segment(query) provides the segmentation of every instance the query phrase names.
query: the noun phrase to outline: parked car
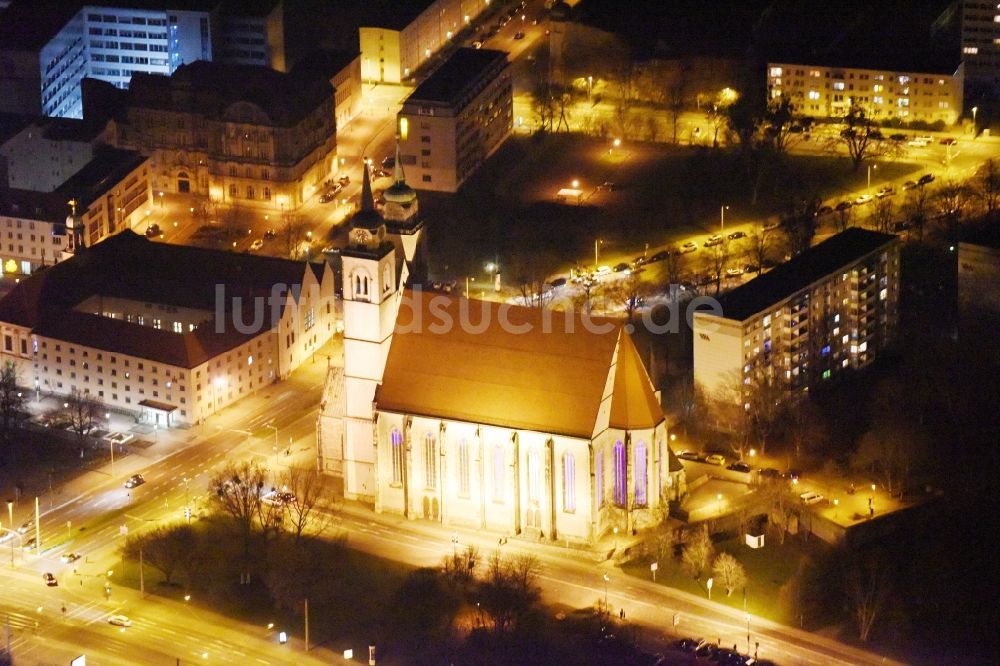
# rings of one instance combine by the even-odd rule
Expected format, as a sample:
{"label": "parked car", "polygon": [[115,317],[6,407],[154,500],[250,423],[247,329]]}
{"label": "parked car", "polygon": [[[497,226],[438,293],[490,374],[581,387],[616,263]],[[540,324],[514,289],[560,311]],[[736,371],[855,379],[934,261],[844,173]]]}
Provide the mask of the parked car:
{"label": "parked car", "polygon": [[826,205],[822,205],[816,212],[816,216],[826,215],[832,212],[834,210],[830,206]]}
{"label": "parked car", "polygon": [[730,464],[726,466],[726,469],[739,472],[747,473],[751,471],[751,466],[743,461],[738,461]]}
{"label": "parked car", "polygon": [[916,187],[917,183],[911,180],[909,180],[903,183],[902,189],[905,191]]}
{"label": "parked car", "polygon": [[743,269],[738,267],[733,267],[735,268],[730,268],[726,270],[726,277],[738,277],[743,274]]}
{"label": "parked car", "polygon": [[615,191],[619,188],[616,183],[611,181],[606,181],[599,185],[597,189],[602,190],[611,191]]}
{"label": "parked car", "polygon": [[806,504],[809,505],[815,504],[821,502],[825,499],[822,495],[814,491],[807,491],[799,495],[801,501]]}
{"label": "parked car", "polygon": [[638,267],[642,266],[647,263],[647,258],[644,256],[640,256],[635,258],[632,262],[633,266]]}
{"label": "parked car", "polygon": [[64,563],[72,563],[80,559],[81,555],[78,553],[72,552],[68,552],[61,555],[60,560]]}
{"label": "parked car", "polygon": [[614,272],[622,272],[629,271],[631,267],[628,263],[623,262],[618,264],[614,268]]}
{"label": "parked car", "polygon": [[684,254],[693,252],[697,251],[698,247],[696,243],[692,242],[687,242],[682,245],[680,249],[681,253]]}
{"label": "parked car", "polygon": [[263,237],[265,241],[274,239],[276,237],[276,233],[273,229],[269,229],[265,232]]}
{"label": "parked car", "polygon": [[116,614],[108,617],[108,623],[115,626],[124,627],[132,627],[132,621],[125,615]]}
{"label": "parked car", "polygon": [[711,236],[705,241],[704,246],[707,247],[711,247],[719,245],[724,242],[723,237],[720,235],[716,234]]}
{"label": "parked car", "polygon": [[567,279],[564,277],[559,277],[550,282],[550,286],[554,288],[562,287],[567,283]]}
{"label": "parked car", "polygon": [[932,174],[925,174],[918,179],[917,184],[922,185],[929,184],[935,180],[935,176]]}
{"label": "parked car", "polygon": [[335,193],[327,192],[322,194],[319,198],[319,203],[328,203],[334,201],[336,198]]}
{"label": "parked car", "polygon": [[28,551],[36,547],[37,542],[35,537],[31,537],[23,543],[23,550]]}
{"label": "parked car", "polygon": [[138,473],[131,476],[125,483],[125,487],[130,489],[137,487],[145,483],[143,475]]}
{"label": "parked car", "polygon": [[701,645],[704,641],[700,639],[686,638],[682,638],[675,641],[673,645],[675,647],[683,652],[694,653]]}
{"label": "parked car", "polygon": [[764,468],[759,471],[760,476],[764,478],[771,479],[777,479],[781,477],[781,473],[777,469],[773,468]]}
{"label": "parked car", "polygon": [[736,231],[728,235],[729,240],[735,240],[747,237],[746,236],[746,233],[742,231]]}
{"label": "parked car", "polygon": [[911,147],[926,147],[930,143],[920,138],[914,138],[907,142],[907,145]]}
{"label": "parked car", "polygon": [[890,186],[885,186],[878,191],[876,195],[879,199],[894,195],[894,188]]}
{"label": "parked car", "polygon": [[612,271],[611,267],[605,265],[601,265],[603,266],[599,266],[595,272],[595,275],[601,276],[610,274]]}
{"label": "parked car", "polygon": [[34,528],[34,520],[28,520],[23,523],[17,530],[20,534],[25,534],[30,530]]}
{"label": "parked car", "polygon": [[43,579],[46,585],[50,587],[54,587],[58,586],[58,581],[52,573],[43,573]]}
{"label": "parked car", "polygon": [[472,45],[476,49],[481,49],[483,46],[483,42],[480,40],[475,40]]}
{"label": "parked car", "polygon": [[258,251],[263,247],[264,243],[262,239],[256,239],[251,243],[250,247],[251,251]]}
{"label": "parked car", "polygon": [[145,233],[146,237],[151,238],[159,237],[163,235],[159,225],[154,223],[147,226]]}
{"label": "parked car", "polygon": [[350,182],[350,177],[346,174],[341,174],[338,178],[338,183],[342,186],[347,186]]}
{"label": "parked car", "polygon": [[725,457],[720,454],[713,454],[706,457],[705,460],[706,463],[721,466],[725,465]]}
{"label": "parked car", "polygon": [[905,221],[901,221],[895,222],[892,226],[892,230],[895,232],[899,232],[904,231],[910,229],[911,225],[909,222],[904,220]]}
{"label": "parked car", "polygon": [[853,203],[849,201],[841,201],[835,206],[835,210],[839,212],[840,211],[846,210],[852,207]]}
{"label": "parked car", "polygon": [[679,458],[692,461],[702,461],[702,456],[694,451],[682,451],[676,455]]}
{"label": "parked car", "polygon": [[656,253],[649,258],[646,263],[652,263],[662,261],[666,259],[669,255],[668,251],[664,250]]}
{"label": "parked car", "polygon": [[854,205],[859,206],[867,204],[873,200],[873,196],[869,194],[862,194],[857,197],[854,201]]}
{"label": "parked car", "polygon": [[940,144],[942,145],[949,146],[955,145],[957,144],[957,140],[953,138],[945,138],[940,140]]}
{"label": "parked car", "polygon": [[906,140],[906,134],[896,133],[889,136],[889,140],[896,142],[901,142]]}

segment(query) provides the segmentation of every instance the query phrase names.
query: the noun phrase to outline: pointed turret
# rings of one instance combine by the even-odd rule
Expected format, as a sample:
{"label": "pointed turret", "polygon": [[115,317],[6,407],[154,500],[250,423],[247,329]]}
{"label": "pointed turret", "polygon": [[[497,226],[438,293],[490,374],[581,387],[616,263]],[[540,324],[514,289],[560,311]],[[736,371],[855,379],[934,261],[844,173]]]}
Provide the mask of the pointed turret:
{"label": "pointed turret", "polygon": [[395,148],[394,177],[394,184],[405,183],[405,175],[400,157],[400,151],[399,138],[397,134]]}
{"label": "pointed turret", "polygon": [[360,204],[358,212],[355,213],[350,220],[350,224],[352,228],[361,228],[373,230],[385,224],[381,214],[376,210],[375,206],[368,165],[366,163],[362,165],[363,171],[363,179]]}
{"label": "pointed turret", "polygon": [[[413,213],[403,212],[416,206],[416,191],[406,184],[400,151],[399,138],[397,134],[396,141],[394,176],[394,183],[384,191],[384,197],[387,204],[386,209],[386,219],[393,221],[402,221],[409,218]],[[401,210],[396,210],[397,206]]]}

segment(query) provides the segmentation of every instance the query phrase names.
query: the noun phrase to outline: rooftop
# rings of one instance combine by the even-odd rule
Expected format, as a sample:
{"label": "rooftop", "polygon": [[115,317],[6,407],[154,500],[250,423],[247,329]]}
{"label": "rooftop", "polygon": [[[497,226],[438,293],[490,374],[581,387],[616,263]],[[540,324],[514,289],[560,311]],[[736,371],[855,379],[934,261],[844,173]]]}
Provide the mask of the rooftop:
{"label": "rooftop", "polygon": [[1000,249],[1000,223],[993,222],[982,227],[970,234],[962,242],[963,244],[976,245],[996,249]]}
{"label": "rooftop", "polygon": [[724,318],[737,321],[743,321],[861,258],[891,243],[898,242],[898,238],[894,235],[879,233],[859,228],[850,228],[826,240],[787,262],[727,293],[719,298]]}
{"label": "rooftop", "polygon": [[131,107],[161,109],[193,113],[211,118],[222,118],[233,103],[249,102],[260,108],[275,126],[293,126],[328,100],[332,100],[334,92],[328,78],[309,68],[297,68],[288,73],[279,72],[264,66],[231,64],[203,61],[196,61],[181,66],[170,77],[156,74],[135,73],[131,79],[127,104]]}
{"label": "rooftop", "polygon": [[428,102],[455,105],[459,102],[466,91],[486,71],[500,62],[506,62],[507,53],[502,51],[486,49],[459,48],[436,70],[413,91],[406,101],[415,103]]}
{"label": "rooftop", "polygon": [[[406,291],[376,399],[380,410],[565,435],[587,439],[593,438],[610,373],[614,373],[609,419],[612,428],[650,429],[664,420],[651,383],[632,342],[619,320],[592,318],[588,327],[577,313],[561,313],[483,301],[470,301],[440,294]],[[510,326],[501,326],[501,307]],[[471,322],[470,326],[460,326],[459,321]],[[453,325],[443,326],[448,317]]]}
{"label": "rooftop", "polygon": [[220,334],[211,323],[182,334],[74,311],[75,306],[92,295],[112,296],[146,302],[216,311],[217,288],[224,287],[228,305],[234,302],[230,297],[242,297],[244,304],[251,303],[254,296],[268,297],[275,284],[301,285],[307,265],[322,280],[323,265],[260,256],[154,242],[127,230],[85,250],[82,254],[37,272],[14,287],[0,302],[0,321],[28,328],[41,335],[184,367],[194,367],[222,351],[232,348],[254,336],[240,333],[232,326],[226,326]]}
{"label": "rooftop", "polygon": [[344,3],[355,18],[359,27],[375,27],[396,30],[401,30],[411,23],[435,1],[433,0],[364,0],[350,0]]}
{"label": "rooftop", "polygon": [[61,185],[55,192],[66,200],[76,199],[79,204],[78,210],[86,209],[90,204],[110,189],[118,185],[126,176],[145,162],[147,158],[137,152],[113,148],[105,146],[96,151],[93,158],[82,168]]}
{"label": "rooftop", "polygon": [[27,190],[5,188],[0,188],[0,215],[9,217],[45,221],[55,223],[63,223],[70,212],[66,197],[58,193],[42,192]]}

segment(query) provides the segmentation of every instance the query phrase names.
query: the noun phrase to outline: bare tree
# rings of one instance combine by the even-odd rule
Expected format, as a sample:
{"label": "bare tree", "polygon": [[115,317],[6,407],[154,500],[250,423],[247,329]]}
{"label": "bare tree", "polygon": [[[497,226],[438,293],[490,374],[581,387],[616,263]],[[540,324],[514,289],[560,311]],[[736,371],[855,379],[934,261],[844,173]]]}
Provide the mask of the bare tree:
{"label": "bare tree", "polygon": [[889,144],[879,129],[863,107],[857,104],[852,104],[842,121],[841,129],[838,135],[829,141],[829,148],[837,153],[842,148],[846,150],[852,162],[853,168],[856,172],[864,161],[880,157],[886,154]]}
{"label": "bare tree", "polygon": [[123,555],[131,559],[137,560],[141,558],[144,563],[152,566],[163,573],[165,585],[172,585],[174,574],[179,571],[187,572],[190,576],[194,556],[197,551],[197,538],[193,529],[184,523],[166,526],[162,526],[136,536],[129,536],[123,548]]}
{"label": "bare tree", "polygon": [[707,525],[703,525],[689,537],[682,551],[682,566],[687,573],[695,579],[699,579],[708,567],[714,553],[714,547],[710,538]]}
{"label": "bare tree", "polygon": [[682,62],[678,68],[676,75],[670,82],[667,87],[666,94],[666,104],[670,120],[672,132],[672,143],[678,144],[678,131],[680,118],[683,112],[685,91],[689,71],[689,67],[686,62]]}
{"label": "bare tree", "polygon": [[636,311],[643,305],[645,297],[648,291],[647,285],[642,281],[640,270],[633,270],[625,277],[610,283],[604,290],[603,296],[612,302],[623,307],[625,312],[627,321],[631,322]]}
{"label": "bare tree", "polygon": [[709,263],[712,279],[715,284],[715,294],[718,295],[721,290],[722,279],[725,273],[729,260],[729,243],[724,238],[723,242],[713,246],[709,250]]}
{"label": "bare tree", "polygon": [[817,229],[818,211],[822,201],[816,196],[807,197],[794,199],[789,203],[788,212],[782,219],[780,226],[785,235],[792,254],[797,256],[810,248]]}
{"label": "bare tree", "polygon": [[261,495],[266,483],[266,470],[249,460],[241,463],[229,463],[212,477],[209,484],[211,495],[218,509],[232,520],[242,540],[244,565],[241,575],[241,584],[250,584],[249,564],[253,535],[258,526],[268,529],[274,525],[276,514],[272,506],[261,501]]}
{"label": "bare tree", "polygon": [[313,467],[307,468],[293,467],[282,473],[280,481],[283,490],[294,495],[296,500],[284,504],[287,521],[296,541],[300,540],[304,532],[308,531],[321,532],[328,522],[331,514],[319,512],[321,505],[329,504],[333,497],[332,491],[325,481],[325,477]]}
{"label": "bare tree", "polygon": [[940,218],[944,225],[948,241],[957,240],[959,226],[965,215],[972,193],[969,187],[964,182],[952,181],[945,181],[935,193],[935,200],[940,214]]}
{"label": "bare tree", "polygon": [[786,396],[785,391],[779,380],[772,373],[765,371],[761,368],[755,368],[751,374],[749,384],[744,384],[744,404],[750,405],[746,415],[749,422],[750,430],[756,437],[759,443],[762,455],[766,454],[766,445],[769,436],[777,430],[780,424],[782,413],[782,402]]}
{"label": "bare tree", "polygon": [[844,577],[844,588],[858,627],[860,641],[866,642],[869,638],[871,631],[889,596],[891,583],[887,564],[882,556],[875,552],[856,554],[847,565]]}
{"label": "bare tree", "polygon": [[782,96],[771,100],[768,104],[764,113],[764,128],[765,134],[774,148],[776,154],[780,155],[786,153],[794,143],[794,139],[798,136],[791,130],[797,124],[797,119],[794,113],[794,107],[789,97]]}
{"label": "bare tree", "polygon": [[836,221],[838,231],[842,232],[850,227],[853,216],[853,207],[849,206],[843,206],[837,208],[834,212],[834,217]]}
{"label": "bare tree", "polygon": [[716,557],[713,566],[713,572],[715,580],[719,582],[726,590],[727,596],[731,596],[733,591],[741,587],[745,586],[747,578],[744,568],[731,554],[723,552]]}
{"label": "bare tree", "polygon": [[770,259],[770,254],[773,243],[769,230],[765,229],[758,224],[747,238],[747,243],[748,251],[752,263],[756,268],[755,272],[759,274]]}
{"label": "bare tree", "polygon": [[664,267],[668,285],[678,284],[682,275],[682,269],[685,263],[684,255],[675,248],[672,248],[667,251],[667,255],[664,261]]}
{"label": "bare tree", "polygon": [[825,444],[829,435],[824,417],[811,400],[806,397],[796,400],[791,400],[786,403],[784,420],[786,440],[792,445],[793,454],[798,461],[806,453],[821,450]]}
{"label": "bare tree", "polygon": [[461,587],[468,584],[474,579],[479,560],[479,551],[477,547],[470,545],[462,550],[456,550],[443,558],[441,569],[443,576],[456,587]]}
{"label": "bare tree", "polygon": [[904,207],[904,211],[912,227],[916,228],[918,232],[918,240],[922,241],[924,227],[926,223],[928,210],[928,191],[924,185],[920,185],[911,188]]}
{"label": "bare tree", "polygon": [[74,388],[66,398],[64,408],[69,419],[72,431],[76,434],[82,457],[86,437],[95,429],[101,413],[102,403],[91,395]]}
{"label": "bare tree", "polygon": [[993,159],[988,159],[978,170],[974,181],[975,191],[985,210],[987,216],[991,221],[1000,204],[1000,170]]}
{"label": "bare tree", "polygon": [[857,449],[852,458],[852,465],[858,469],[867,470],[891,494],[902,493],[913,471],[921,462],[927,450],[927,444],[925,436],[907,420],[898,416],[877,424],[861,437]]}
{"label": "bare tree", "polygon": [[871,217],[871,223],[875,230],[884,233],[889,233],[892,229],[892,222],[895,211],[891,197],[883,197],[885,198],[876,199]]}
{"label": "bare tree", "polygon": [[18,385],[18,370],[16,365],[9,360],[4,362],[0,374],[0,429],[0,437],[9,454],[9,462],[14,465],[14,451],[11,436],[17,424],[17,418],[23,407],[23,400],[22,393]]}
{"label": "bare tree", "polygon": [[782,480],[776,480],[775,482],[767,484],[764,489],[769,507],[768,523],[777,528],[779,543],[783,544],[789,531],[792,515],[788,500],[789,498],[786,488]]}
{"label": "bare tree", "polygon": [[308,225],[301,219],[297,213],[289,212],[285,212],[283,216],[283,222],[284,226],[283,233],[285,241],[287,256],[291,259],[298,259],[302,253],[302,248],[303,242],[307,240],[308,234]]}
{"label": "bare tree", "polygon": [[502,635],[517,628],[523,619],[538,601],[540,593],[537,583],[540,562],[533,555],[517,555],[505,558],[497,553],[490,558],[484,578],[480,585],[480,607],[491,619],[496,633]]}

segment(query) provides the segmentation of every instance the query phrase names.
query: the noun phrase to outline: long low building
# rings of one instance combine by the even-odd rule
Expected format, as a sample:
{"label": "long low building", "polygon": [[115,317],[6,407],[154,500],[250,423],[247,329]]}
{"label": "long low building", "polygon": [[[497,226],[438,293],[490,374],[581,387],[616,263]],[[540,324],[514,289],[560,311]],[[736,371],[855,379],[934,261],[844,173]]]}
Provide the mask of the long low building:
{"label": "long low building", "polygon": [[65,395],[77,390],[102,402],[106,407],[163,426],[196,423],[233,402],[287,376],[330,338],[337,326],[333,275],[328,265],[158,243],[126,230],[92,247],[79,247],[75,256],[19,282],[0,302],[0,362],[14,361],[20,384],[39,393]]}
{"label": "long low building", "polygon": [[898,237],[853,227],[821,243],[788,262],[720,297],[721,313],[699,311],[693,317],[694,382],[698,390],[712,402],[747,407],[747,389],[762,377],[768,377],[790,394],[807,390],[843,371],[868,365],[895,338],[898,320],[900,245]]}
{"label": "long low building", "polygon": [[963,105],[964,65],[937,71],[904,71],[888,69],[834,66],[774,62],[767,65],[767,84],[771,96],[791,99],[798,114],[814,117],[839,117],[845,115],[852,104],[858,104],[878,120],[922,121],[929,123],[940,121],[952,126],[962,117]]}

